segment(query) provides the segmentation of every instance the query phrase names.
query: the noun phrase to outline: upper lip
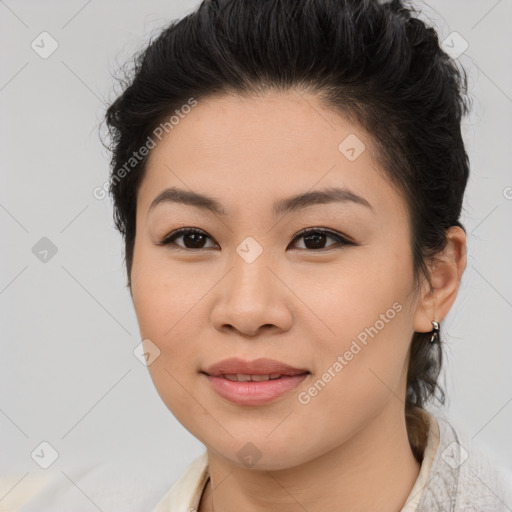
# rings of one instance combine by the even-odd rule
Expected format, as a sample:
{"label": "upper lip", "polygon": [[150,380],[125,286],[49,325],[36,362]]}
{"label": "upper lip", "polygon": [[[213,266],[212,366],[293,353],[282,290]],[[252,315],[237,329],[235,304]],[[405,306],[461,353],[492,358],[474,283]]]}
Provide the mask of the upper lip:
{"label": "upper lip", "polygon": [[237,358],[230,358],[218,362],[203,369],[203,372],[211,376],[217,376],[233,374],[256,375],[263,375],[278,374],[291,376],[310,372],[306,369],[296,368],[279,361],[271,359],[263,358],[256,359],[252,361],[247,361]]}

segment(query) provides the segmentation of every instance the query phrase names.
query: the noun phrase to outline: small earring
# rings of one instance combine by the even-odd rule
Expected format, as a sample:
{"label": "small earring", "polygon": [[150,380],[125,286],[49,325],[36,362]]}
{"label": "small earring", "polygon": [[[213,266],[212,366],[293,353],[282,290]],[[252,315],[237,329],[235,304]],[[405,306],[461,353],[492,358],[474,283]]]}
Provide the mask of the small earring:
{"label": "small earring", "polygon": [[439,339],[439,323],[436,321],[432,321],[433,328],[432,335],[430,341],[432,343],[437,342]]}

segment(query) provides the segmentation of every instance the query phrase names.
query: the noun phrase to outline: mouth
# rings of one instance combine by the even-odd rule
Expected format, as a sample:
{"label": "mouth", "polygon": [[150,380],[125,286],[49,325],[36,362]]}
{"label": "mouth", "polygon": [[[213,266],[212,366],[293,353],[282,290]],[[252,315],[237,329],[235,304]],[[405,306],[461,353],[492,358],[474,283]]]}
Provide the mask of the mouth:
{"label": "mouth", "polygon": [[[236,405],[253,406],[259,406],[271,403],[289,393],[307,378],[311,374],[309,372],[291,376],[281,375],[271,379],[269,375],[236,375],[236,380],[232,380],[230,375],[213,376],[203,373],[209,384],[214,391],[223,398]],[[250,380],[237,380],[240,378],[244,379],[250,376]],[[252,380],[253,377],[263,379],[261,380]]]}
{"label": "mouth", "polygon": [[305,369],[297,368],[275,360],[265,359],[258,359],[251,362],[234,358],[221,361],[208,367],[200,372],[207,380],[212,389],[223,398],[235,404],[253,406],[267,404],[274,401],[290,392],[306,379],[311,372]]}
{"label": "mouth", "polygon": [[[208,375],[217,377],[222,376],[227,376],[231,377],[241,375],[245,381],[252,380],[252,377],[260,377],[278,378],[282,376],[293,376],[310,372],[307,369],[294,367],[283,362],[276,360],[264,358],[260,358],[252,361],[248,361],[237,358],[230,358],[218,362],[203,369],[202,372]],[[261,380],[267,380],[262,378]]]}
{"label": "mouth", "polygon": [[255,374],[251,375],[247,374],[243,374],[237,373],[239,374],[224,374],[219,376],[231,381],[236,382],[247,382],[251,381],[255,382],[259,382],[279,379],[283,377],[290,377],[290,375],[283,375],[278,373],[268,374]]}

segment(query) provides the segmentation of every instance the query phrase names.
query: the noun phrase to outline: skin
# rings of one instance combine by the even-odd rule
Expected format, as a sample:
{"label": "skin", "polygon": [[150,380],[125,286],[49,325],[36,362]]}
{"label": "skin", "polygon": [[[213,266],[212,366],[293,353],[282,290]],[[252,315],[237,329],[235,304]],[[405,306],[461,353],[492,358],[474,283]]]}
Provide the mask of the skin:
{"label": "skin", "polygon": [[[414,287],[409,218],[403,196],[381,171],[370,133],[336,113],[322,108],[312,95],[291,91],[246,99],[232,95],[201,100],[152,151],[137,199],[136,234],[132,272],[132,295],[142,339],[150,339],[161,351],[148,369],[157,391],[169,410],[208,449],[210,481],[201,501],[200,511],[322,511],[335,509],[341,511],[397,511],[403,507],[421,468],[413,455],[408,441],[404,411],[409,348],[414,331],[431,332],[433,320],[442,321],[454,303],[466,261],[465,232],[456,226],[448,230],[449,244],[433,268],[432,290],[425,279],[420,289]],[[199,370],[217,361],[235,356],[248,360],[267,356],[312,372],[298,388],[270,404],[250,407],[232,404],[215,393]],[[343,186],[366,198],[374,210],[350,202],[317,205],[277,217],[272,216],[272,203],[287,196],[331,186]],[[304,406],[297,395],[311,387],[351,345],[361,331],[374,324],[397,302],[403,307],[325,387]],[[229,213],[224,217],[182,204],[163,203],[148,213],[150,203],[164,188],[174,186],[215,197]],[[357,243],[340,247],[329,236],[319,245],[295,234],[306,228],[326,228]],[[193,238],[179,237],[174,247],[157,245],[165,236],[183,226],[205,231],[202,249],[193,249]],[[366,149],[355,161],[349,161],[337,146],[351,133],[365,143]],[[250,265],[235,250],[250,235],[264,250]],[[236,454],[249,441],[262,453],[256,465],[248,468]]]}

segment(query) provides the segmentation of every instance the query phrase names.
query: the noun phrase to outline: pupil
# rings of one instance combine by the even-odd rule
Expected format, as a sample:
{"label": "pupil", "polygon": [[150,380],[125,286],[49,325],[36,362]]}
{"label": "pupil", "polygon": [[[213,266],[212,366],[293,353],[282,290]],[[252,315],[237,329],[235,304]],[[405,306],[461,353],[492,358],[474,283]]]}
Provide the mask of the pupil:
{"label": "pupil", "polygon": [[[192,233],[192,234],[185,235],[184,240],[185,241],[188,239],[197,237],[200,238],[204,236],[201,234],[196,233]],[[196,244],[193,240],[192,243],[192,247],[188,247],[189,244],[185,243],[185,245],[189,248],[200,248],[202,247],[200,241],[198,245],[197,243],[198,241],[196,238]],[[203,242],[204,244],[204,240],[202,240]]]}
{"label": "pupil", "polygon": [[311,248],[322,248],[323,243],[325,243],[325,240],[326,234],[317,233],[315,234],[311,234],[304,237],[305,242],[309,239],[313,239],[316,243],[313,243],[313,247],[308,247],[309,244],[305,243],[306,246],[306,247]]}

